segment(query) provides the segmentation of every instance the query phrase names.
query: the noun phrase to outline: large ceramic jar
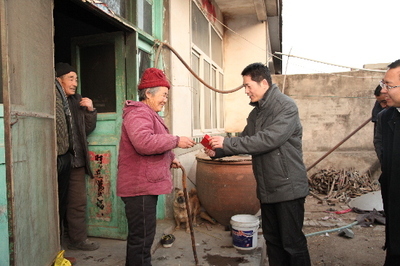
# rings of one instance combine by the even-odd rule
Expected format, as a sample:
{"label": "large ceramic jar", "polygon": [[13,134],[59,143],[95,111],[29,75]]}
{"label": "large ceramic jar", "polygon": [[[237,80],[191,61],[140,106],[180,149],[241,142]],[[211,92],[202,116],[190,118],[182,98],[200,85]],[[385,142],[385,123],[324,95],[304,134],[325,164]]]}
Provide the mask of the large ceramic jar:
{"label": "large ceramic jar", "polygon": [[201,204],[211,217],[215,218],[221,225],[229,226],[231,217],[238,214],[250,214],[254,215],[260,210],[260,203],[256,196],[256,182],[253,174],[252,167],[251,156],[247,155],[239,156],[231,156],[213,160],[202,152],[196,155],[197,164],[196,171],[196,183],[198,196]]}

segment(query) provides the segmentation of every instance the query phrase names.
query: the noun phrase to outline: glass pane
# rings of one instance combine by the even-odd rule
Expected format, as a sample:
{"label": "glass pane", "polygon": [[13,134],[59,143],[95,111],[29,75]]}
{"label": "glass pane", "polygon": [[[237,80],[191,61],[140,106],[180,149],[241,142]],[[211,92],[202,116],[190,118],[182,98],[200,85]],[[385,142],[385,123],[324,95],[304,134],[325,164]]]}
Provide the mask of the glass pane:
{"label": "glass pane", "polygon": [[[193,128],[195,129],[199,129],[201,128],[200,119],[200,83],[192,74],[192,93],[193,113]],[[200,61],[198,56],[194,54],[192,54],[192,65],[191,67],[194,72],[198,75],[199,75],[199,67]]]}
{"label": "glass pane", "polygon": [[126,0],[103,0],[101,1],[103,2],[95,5],[99,7],[99,8],[108,13],[110,13],[110,10],[116,14],[122,17],[125,17],[125,4]]}
{"label": "glass pane", "polygon": [[151,67],[151,54],[148,53],[144,51],[139,49],[138,56],[139,64],[139,78],[140,78],[145,70],[146,69],[150,67]]}
{"label": "glass pane", "polygon": [[[219,97],[219,120],[220,118],[219,128],[224,128],[224,115],[223,100],[224,94],[220,94]],[[223,77],[222,73],[219,73],[219,89],[222,90],[223,90]]]}
{"label": "glass pane", "polygon": [[207,20],[195,4],[192,4],[192,42],[197,46],[206,54],[210,57],[209,45],[210,41],[209,36],[209,25]]}
{"label": "glass pane", "polygon": [[[204,90],[204,117],[205,129],[211,129],[211,118],[212,120],[211,113],[211,91],[210,89],[203,86]],[[208,62],[204,61],[204,81],[208,84],[210,84],[211,76],[210,69],[210,65]]]}
{"label": "glass pane", "polygon": [[149,34],[152,35],[152,19],[153,21],[152,12],[152,3],[148,0],[137,0],[137,26],[144,31]]}
{"label": "glass pane", "polygon": [[[212,128],[217,128],[217,114],[216,110],[217,98],[217,93],[214,91],[210,91],[212,99],[211,104],[211,112],[212,118],[211,122],[212,124]],[[211,85],[213,88],[217,88],[216,79],[216,70],[214,67],[212,70]]]}
{"label": "glass pane", "polygon": [[89,97],[93,102],[94,107],[97,109],[98,113],[111,112],[116,112],[116,94],[115,51],[114,44],[105,44],[103,45],[84,47],[80,49],[80,75],[78,78],[80,81],[82,97]]}
{"label": "glass pane", "polygon": [[222,41],[215,31],[216,30],[212,29],[211,32],[212,58],[212,59],[218,66],[223,67],[222,62],[223,64],[223,62]]}

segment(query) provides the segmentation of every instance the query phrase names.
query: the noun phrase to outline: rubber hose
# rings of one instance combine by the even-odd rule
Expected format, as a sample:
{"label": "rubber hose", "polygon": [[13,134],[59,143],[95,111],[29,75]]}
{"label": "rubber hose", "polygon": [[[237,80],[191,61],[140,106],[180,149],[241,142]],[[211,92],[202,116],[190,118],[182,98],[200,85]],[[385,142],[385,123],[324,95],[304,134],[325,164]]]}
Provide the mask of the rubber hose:
{"label": "rubber hose", "polygon": [[315,235],[328,233],[337,231],[347,228],[351,227],[358,224],[358,221],[356,221],[352,223],[344,226],[342,227],[332,229],[321,231],[316,232],[307,234],[305,235],[306,237],[313,236]]}

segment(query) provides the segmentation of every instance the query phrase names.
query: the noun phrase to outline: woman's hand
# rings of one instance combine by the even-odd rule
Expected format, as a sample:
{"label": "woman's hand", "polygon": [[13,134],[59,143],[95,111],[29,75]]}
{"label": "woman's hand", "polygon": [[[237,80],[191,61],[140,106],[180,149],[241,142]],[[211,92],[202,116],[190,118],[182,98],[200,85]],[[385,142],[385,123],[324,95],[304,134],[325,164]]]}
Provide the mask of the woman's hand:
{"label": "woman's hand", "polygon": [[191,138],[183,136],[178,137],[180,138],[178,143],[178,147],[181,148],[185,149],[193,147],[196,143]]}
{"label": "woman's hand", "polygon": [[180,168],[181,166],[181,164],[179,160],[175,158],[172,162],[171,164],[171,168]]}

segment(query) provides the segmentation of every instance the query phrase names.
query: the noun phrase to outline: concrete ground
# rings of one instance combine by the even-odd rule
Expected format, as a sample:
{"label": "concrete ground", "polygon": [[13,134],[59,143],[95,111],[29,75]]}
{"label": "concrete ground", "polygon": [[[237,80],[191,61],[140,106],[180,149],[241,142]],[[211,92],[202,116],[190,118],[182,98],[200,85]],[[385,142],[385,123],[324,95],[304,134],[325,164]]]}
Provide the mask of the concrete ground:
{"label": "concrete ground", "polygon": [[[194,228],[195,250],[198,261],[198,265],[241,265],[245,264],[250,265],[260,265],[262,255],[263,245],[261,230],[259,230],[257,238],[257,248],[250,250],[239,251],[233,246],[230,231],[225,231],[225,227],[219,224],[213,225],[207,222],[203,222]],[[195,265],[194,251],[192,245],[191,234],[186,232],[184,229],[174,230],[176,223],[172,220],[158,220],[157,229],[155,240],[152,249],[152,266],[181,266]],[[120,266],[125,265],[126,241],[98,238],[89,238],[100,243],[100,249],[93,251],[66,250],[65,257],[75,257],[77,261],[74,265],[81,266],[97,266],[101,265],[108,266]],[[159,242],[163,234],[168,234],[172,232],[176,239],[172,246],[168,248],[163,247]]]}
{"label": "concrete ground", "polygon": [[[384,226],[376,226],[369,228],[362,228],[358,226],[354,228],[357,232],[356,237],[350,240],[337,236],[337,232],[327,233],[309,237],[309,246],[313,264],[330,266],[343,265],[379,265],[384,259],[384,253],[380,248],[384,242]],[[257,239],[257,248],[243,252],[238,250],[233,246],[231,232],[225,230],[225,226],[219,224],[213,225],[203,220],[198,226],[194,227],[195,249],[199,265],[235,266],[244,265],[268,265],[265,253],[263,237],[259,228]],[[194,253],[192,246],[191,235],[183,229],[175,230],[175,222],[171,220],[159,220],[155,239],[152,249],[152,266],[182,266],[195,265]],[[338,204],[334,206],[319,203],[314,197],[308,196],[306,200],[305,209],[304,229],[307,234],[340,228],[354,222],[357,214],[353,212],[338,214],[326,211],[333,208],[339,211],[349,209],[346,204]],[[125,265],[126,241],[98,238],[90,238],[100,243],[100,248],[95,251],[66,250],[65,257],[75,257],[77,261],[76,266],[120,266]],[[163,234],[169,234],[174,233],[176,239],[171,248],[164,248],[159,242]],[[373,250],[373,258],[365,259],[367,250],[370,254]],[[347,258],[343,257],[345,253],[350,253]],[[369,197],[367,203],[374,203]],[[370,196],[374,196],[372,192]]]}

